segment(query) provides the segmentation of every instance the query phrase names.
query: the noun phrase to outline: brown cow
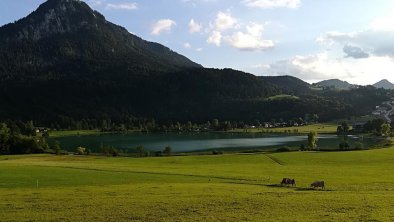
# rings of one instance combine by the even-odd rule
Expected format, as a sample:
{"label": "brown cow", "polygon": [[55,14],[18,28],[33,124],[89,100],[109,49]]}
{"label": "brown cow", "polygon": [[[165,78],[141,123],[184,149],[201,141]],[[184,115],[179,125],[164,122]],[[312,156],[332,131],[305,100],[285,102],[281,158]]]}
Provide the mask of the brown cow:
{"label": "brown cow", "polygon": [[323,181],[317,181],[313,183],[312,182],[311,187],[315,188],[319,188],[319,187],[323,189],[325,189],[325,182]]}
{"label": "brown cow", "polygon": [[288,186],[286,185],[291,185],[292,187],[296,186],[296,182],[295,179],[285,178],[283,178],[281,184],[281,186],[285,185]]}

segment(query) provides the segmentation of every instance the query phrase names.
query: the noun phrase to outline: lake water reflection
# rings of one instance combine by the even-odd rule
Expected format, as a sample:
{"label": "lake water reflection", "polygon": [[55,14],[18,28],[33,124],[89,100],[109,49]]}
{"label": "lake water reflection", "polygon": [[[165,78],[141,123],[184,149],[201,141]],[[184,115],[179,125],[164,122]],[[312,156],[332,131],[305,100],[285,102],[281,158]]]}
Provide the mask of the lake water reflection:
{"label": "lake water reflection", "polygon": [[[101,144],[108,145],[123,149],[133,149],[138,146],[143,146],[145,150],[154,151],[158,151],[163,150],[165,146],[170,146],[174,152],[187,152],[218,149],[231,150],[269,149],[285,146],[296,147],[300,147],[302,144],[307,145],[307,135],[264,134],[236,133],[148,133],[131,133],[129,134],[106,134],[90,136],[74,136],[61,138],[57,138],[63,148],[73,152],[77,146],[82,146],[91,149],[93,152],[98,150]],[[318,145],[320,149],[337,149],[343,138],[336,135],[319,135]],[[366,147],[376,144],[377,140],[376,138],[357,136],[348,136],[347,140],[352,148],[357,143],[361,143]]]}

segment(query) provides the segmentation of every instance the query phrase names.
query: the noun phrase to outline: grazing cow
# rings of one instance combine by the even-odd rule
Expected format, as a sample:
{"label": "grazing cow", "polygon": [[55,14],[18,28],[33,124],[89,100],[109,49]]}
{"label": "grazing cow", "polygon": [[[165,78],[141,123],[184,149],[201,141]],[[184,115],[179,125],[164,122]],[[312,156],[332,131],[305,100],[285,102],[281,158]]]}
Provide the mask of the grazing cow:
{"label": "grazing cow", "polygon": [[325,189],[325,185],[324,181],[317,181],[313,183],[312,182],[311,187],[315,188],[319,188],[319,187],[323,189]]}
{"label": "grazing cow", "polygon": [[288,178],[283,178],[280,184],[281,184],[281,186],[289,184],[286,182],[289,182],[287,181],[291,179]]}
{"label": "grazing cow", "polygon": [[296,186],[296,182],[295,179],[285,178],[283,178],[281,184],[281,186],[285,185],[288,186],[286,185],[291,185],[292,187]]}
{"label": "grazing cow", "polygon": [[296,187],[296,183],[295,179],[291,179],[290,184],[293,186],[291,187]]}

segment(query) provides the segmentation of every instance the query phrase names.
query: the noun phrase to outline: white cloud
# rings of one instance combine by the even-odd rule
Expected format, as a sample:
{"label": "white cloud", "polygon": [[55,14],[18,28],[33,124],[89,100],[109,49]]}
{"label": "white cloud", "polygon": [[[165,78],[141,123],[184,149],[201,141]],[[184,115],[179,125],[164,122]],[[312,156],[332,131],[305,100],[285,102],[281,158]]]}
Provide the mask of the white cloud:
{"label": "white cloud", "polygon": [[233,17],[229,11],[225,12],[219,11],[217,14],[214,22],[210,22],[209,29],[206,30],[207,33],[210,33],[206,43],[214,44],[218,47],[222,46],[222,42],[226,43],[230,46],[234,48],[238,49],[242,51],[261,51],[266,50],[275,46],[275,45],[273,40],[267,40],[263,38],[264,27],[263,25],[251,22],[246,24],[242,22],[239,22],[237,18]]}
{"label": "white cloud", "polygon": [[[240,22],[232,16],[230,12],[224,12],[218,11],[214,24],[210,23],[211,32],[210,30],[210,35],[207,40],[208,43],[213,44],[219,47],[223,41],[234,48],[238,49],[242,51],[259,51],[266,50],[275,46],[274,42],[271,40],[267,40],[263,38],[263,33],[264,29],[263,25],[255,23],[250,23],[246,25]],[[237,31],[242,29],[245,29],[245,31]]]}
{"label": "white cloud", "polygon": [[339,66],[330,66],[329,64],[331,63],[326,53],[321,54],[305,56],[296,56],[290,59],[278,61],[272,64],[263,66],[263,70],[265,74],[272,75],[292,75],[300,78],[307,81],[331,78],[333,74],[332,72],[336,73],[339,70],[332,70],[333,68]]}
{"label": "white cloud", "polygon": [[238,21],[233,17],[232,16],[230,12],[223,12],[219,11],[216,17],[215,24],[215,29],[218,30],[222,30],[220,31],[236,28]]}
{"label": "white cloud", "polygon": [[274,8],[283,7],[290,8],[294,9],[299,7],[301,3],[301,0],[244,0],[243,3],[247,5],[249,7],[268,8]]}
{"label": "white cloud", "polygon": [[192,33],[197,33],[201,32],[202,28],[202,24],[197,22],[193,19],[191,19],[191,21],[189,23],[189,32]]}
{"label": "white cloud", "polygon": [[217,31],[213,31],[209,37],[207,41],[207,43],[212,44],[214,44],[219,47],[221,44],[222,40],[222,36],[221,32]]}
{"label": "white cloud", "polygon": [[183,44],[184,48],[190,49],[191,48],[192,48],[191,44],[189,43],[185,43]]}
{"label": "white cloud", "polygon": [[163,19],[158,21],[153,25],[153,26],[151,34],[154,35],[159,35],[163,32],[170,32],[172,28],[172,27],[176,25],[176,22],[170,19]]}
{"label": "white cloud", "polygon": [[322,35],[316,39],[317,42],[323,44],[332,45],[336,43],[337,42],[343,42],[350,41],[348,40],[354,38],[355,35],[357,35],[357,33],[346,33],[334,31],[330,31],[332,32],[328,32],[323,35]]}
{"label": "white cloud", "polygon": [[337,78],[348,81],[352,83],[363,85],[372,84],[384,78],[394,80],[393,73],[394,75],[394,60],[389,57],[380,57],[374,56],[367,58],[360,59],[338,58],[334,58],[327,52],[306,56],[296,56],[290,59],[281,61],[268,65],[260,65],[262,72],[269,75],[292,75],[309,82],[314,82],[328,79]]}
{"label": "white cloud", "polygon": [[115,4],[111,3],[106,4],[106,8],[109,9],[115,9],[130,10],[134,10],[138,8],[138,7],[137,3],[133,2],[129,2],[131,3],[119,3]]}
{"label": "white cloud", "polygon": [[351,45],[356,46],[366,53],[378,56],[390,56],[394,58],[394,31],[381,30],[373,29],[375,30],[370,29],[365,31],[357,32],[346,33],[334,32],[328,32],[317,39],[317,42],[331,46],[338,46],[342,48],[347,45]]}
{"label": "white cloud", "polygon": [[254,23],[251,24],[247,26],[246,27],[246,33],[242,32],[236,32],[231,35],[232,36],[226,37],[227,42],[233,47],[244,51],[259,51],[268,49],[274,47],[274,42],[271,40],[266,40],[262,38],[262,36],[264,29],[262,25]]}
{"label": "white cloud", "polygon": [[246,31],[247,29],[248,34],[254,37],[261,37],[264,30],[264,29],[263,25],[255,23],[251,23],[251,24],[246,26]]}
{"label": "white cloud", "polygon": [[203,48],[197,48],[196,51],[199,52],[203,51]]}
{"label": "white cloud", "polygon": [[334,31],[325,33],[318,37],[316,41],[326,48],[324,52],[305,56],[298,55],[286,60],[278,61],[269,65],[265,64],[259,66],[258,69],[265,74],[270,75],[293,75],[309,82],[314,82],[328,79],[337,78],[353,83],[363,85],[372,84],[383,79],[387,79],[394,82],[394,17],[379,18],[372,22],[368,28],[364,30],[356,32],[340,32]]}

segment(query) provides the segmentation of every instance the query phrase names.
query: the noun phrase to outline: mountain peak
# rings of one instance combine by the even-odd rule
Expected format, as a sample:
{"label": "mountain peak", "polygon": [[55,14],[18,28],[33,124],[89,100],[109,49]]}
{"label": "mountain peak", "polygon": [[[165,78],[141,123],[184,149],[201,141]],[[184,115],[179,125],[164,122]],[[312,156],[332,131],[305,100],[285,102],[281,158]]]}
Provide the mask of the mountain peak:
{"label": "mountain peak", "polygon": [[343,81],[339,79],[328,79],[330,80],[326,80],[319,82],[318,82],[313,85],[325,88],[329,88],[341,90],[346,90],[354,88],[357,88],[357,86],[349,83],[347,81]]}
{"label": "mountain peak", "polygon": [[387,80],[388,79],[384,79],[374,84],[373,86],[377,88],[392,89],[394,89],[394,84]]}
{"label": "mountain peak", "polygon": [[73,11],[76,10],[76,7],[83,6],[83,3],[85,7],[88,6],[84,3],[78,0],[48,0],[39,6],[38,10],[58,9],[59,9],[63,11],[69,10]]}
{"label": "mountain peak", "polygon": [[[92,75],[117,72],[123,75],[137,75],[173,71],[185,68],[201,68],[202,66],[160,44],[146,41],[132,34],[127,30],[106,20],[104,16],[90,8],[85,2],[76,0],[48,0],[27,16],[13,23],[0,27],[0,78],[36,78],[40,76],[45,79],[51,78],[55,79],[76,77],[80,78],[84,75]],[[1,61],[12,61],[4,66]]]}
{"label": "mountain peak", "polygon": [[79,0],[48,0],[39,6],[38,9],[26,17],[20,20],[15,23],[6,25],[1,27],[3,35],[6,36],[6,40],[31,40],[35,41],[54,35],[78,31],[82,29],[97,29],[100,23],[106,22],[104,16],[93,10],[85,3]]}

